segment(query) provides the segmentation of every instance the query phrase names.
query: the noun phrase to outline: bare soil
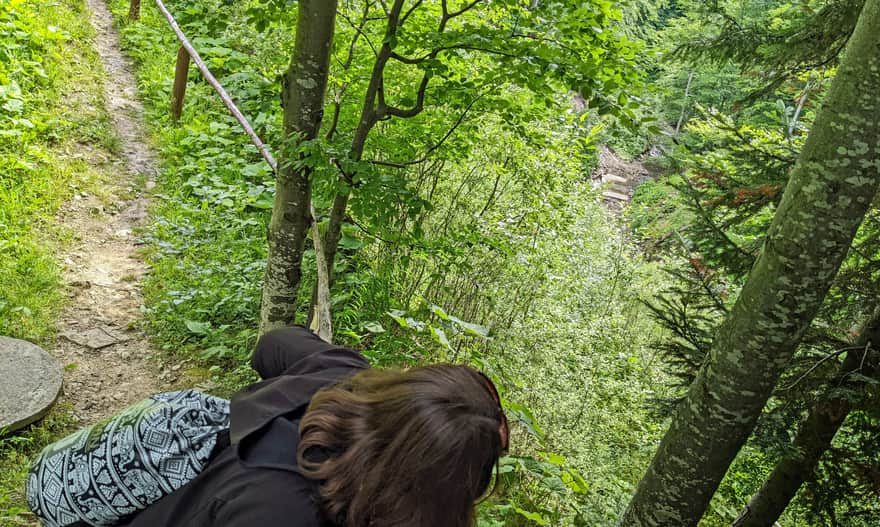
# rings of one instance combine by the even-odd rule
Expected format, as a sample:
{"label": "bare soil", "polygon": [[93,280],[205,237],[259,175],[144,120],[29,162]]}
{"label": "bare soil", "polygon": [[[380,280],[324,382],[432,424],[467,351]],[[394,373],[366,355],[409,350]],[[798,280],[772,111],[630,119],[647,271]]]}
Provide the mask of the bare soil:
{"label": "bare soil", "polygon": [[145,139],[142,105],[137,98],[136,84],[130,63],[120,52],[119,41],[109,10],[103,0],[86,0],[91,12],[91,22],[97,33],[94,44],[106,70],[105,101],[121,146],[121,152],[106,160],[103,155],[83,156],[102,166],[102,171],[109,174],[100,198],[87,193],[80,193],[60,210],[58,221],[73,233],[73,242],[62,258],[69,302],[59,321],[59,338],[55,348],[49,351],[66,366],[63,398],[71,405],[74,418],[83,425],[92,423],[154,393],[165,390],[175,375],[171,370],[162,371],[153,359],[156,354],[138,325],[142,303],[141,282],[148,270],[139,253],[138,229],[143,226],[147,216],[148,194],[157,171],[157,162]]}

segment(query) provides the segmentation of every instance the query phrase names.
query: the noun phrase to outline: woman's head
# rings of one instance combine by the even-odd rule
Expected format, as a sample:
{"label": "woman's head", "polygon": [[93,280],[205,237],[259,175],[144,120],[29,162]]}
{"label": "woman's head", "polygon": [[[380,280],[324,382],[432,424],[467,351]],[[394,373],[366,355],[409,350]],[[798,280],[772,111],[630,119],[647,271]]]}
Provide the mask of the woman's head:
{"label": "woman's head", "polygon": [[347,527],[465,527],[473,524],[474,502],[487,491],[494,467],[507,442],[507,426],[492,383],[476,370],[463,366],[437,365],[403,371],[389,370],[367,370],[315,395],[301,422],[301,440],[298,453],[299,465],[304,475],[319,481],[323,508],[329,519]]}

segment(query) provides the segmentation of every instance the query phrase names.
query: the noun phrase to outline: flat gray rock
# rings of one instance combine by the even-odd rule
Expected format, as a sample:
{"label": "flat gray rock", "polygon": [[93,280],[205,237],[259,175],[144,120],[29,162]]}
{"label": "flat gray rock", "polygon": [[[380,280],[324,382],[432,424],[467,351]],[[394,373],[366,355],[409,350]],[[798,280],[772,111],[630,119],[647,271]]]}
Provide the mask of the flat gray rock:
{"label": "flat gray rock", "polygon": [[26,341],[0,336],[0,435],[22,428],[43,417],[55,402],[60,394],[63,376],[62,368],[51,356],[38,346]]}
{"label": "flat gray rock", "polygon": [[118,339],[107,331],[101,328],[90,328],[80,332],[67,332],[60,335],[81,346],[87,347],[93,350],[96,350],[118,343]]}

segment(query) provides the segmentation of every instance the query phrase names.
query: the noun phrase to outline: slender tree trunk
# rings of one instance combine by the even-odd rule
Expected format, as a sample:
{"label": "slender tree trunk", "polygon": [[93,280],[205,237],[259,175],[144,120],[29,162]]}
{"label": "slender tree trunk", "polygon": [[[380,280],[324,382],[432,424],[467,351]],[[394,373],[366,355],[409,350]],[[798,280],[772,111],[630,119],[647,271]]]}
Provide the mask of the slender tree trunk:
{"label": "slender tree trunk", "polygon": [[[387,16],[386,34],[373,66],[369,83],[366,91],[360,119],[352,140],[352,144],[349,154],[350,159],[357,161],[362,158],[367,138],[380,117],[377,112],[377,97],[382,88],[385,67],[392,54],[391,42],[399,28],[398,21],[405,0],[395,0],[390,9]],[[329,284],[331,287],[335,277],[333,273],[336,252],[341,235],[341,229],[351,192],[351,188],[347,186],[343,192],[338,193],[335,197],[323,243],[329,272]],[[314,320],[318,296],[317,283],[313,294],[308,316],[310,323]]]}
{"label": "slender tree trunk", "polygon": [[310,208],[312,219],[312,233],[316,259],[317,271],[317,282],[315,287],[316,297],[316,306],[314,318],[310,320],[310,327],[319,337],[328,342],[332,342],[333,336],[331,314],[331,303],[328,258],[324,245],[317,220],[317,214],[314,208],[310,203]]}
{"label": "slender tree trunk", "polygon": [[880,0],[867,0],[828,96],[797,161],[763,247],[732,310],[718,330],[705,363],[672,420],[654,458],[622,518],[620,526],[697,526],[731,461],[750,434],[769,396],[823,301],[880,182],[880,104],[876,99],[880,84]]}
{"label": "slender tree trunk", "polygon": [[[731,526],[735,527],[769,527],[775,523],[803,483],[809,478],[822,455],[830,448],[832,440],[851,410],[851,402],[846,398],[827,394],[822,401],[811,408],[807,417],[802,424],[790,448],[790,453],[779,462],[739,517]],[[840,367],[830,388],[843,385],[854,372],[875,377],[880,343],[880,309],[877,309],[862,330]]]}
{"label": "slender tree trunk", "polygon": [[[344,218],[347,207],[349,192],[342,194],[337,194],[335,198],[328,222],[328,228],[322,239],[322,245],[324,253],[324,261],[326,265],[327,283],[328,293],[335,280],[335,255],[338,249],[338,244],[341,237],[342,222]],[[314,322],[319,304],[320,282],[320,272],[314,286],[311,299],[308,316],[309,324]]]}
{"label": "slender tree trunk", "polygon": [[[293,322],[297,307],[297,293],[301,279],[301,264],[305,241],[311,221],[311,191],[309,182],[310,170],[293,162],[292,158],[300,155],[293,149],[287,146],[282,151],[276,182],[276,196],[268,233],[268,256],[262,298],[260,326],[261,333]],[[291,145],[291,139],[310,140],[317,136],[323,115],[324,96],[328,73],[337,6],[337,0],[299,0],[295,48],[290,65],[283,78],[282,93],[285,145]]]}
{"label": "slender tree trunk", "polygon": [[674,136],[678,136],[679,133],[687,112],[687,103],[690,89],[694,74],[693,69],[689,73],[686,85],[683,99],[681,112],[674,131]]}
{"label": "slender tree trunk", "polygon": [[787,137],[790,138],[792,137],[798,122],[802,110],[811,88],[811,78],[806,81],[803,92],[797,103],[795,110],[787,130]]}

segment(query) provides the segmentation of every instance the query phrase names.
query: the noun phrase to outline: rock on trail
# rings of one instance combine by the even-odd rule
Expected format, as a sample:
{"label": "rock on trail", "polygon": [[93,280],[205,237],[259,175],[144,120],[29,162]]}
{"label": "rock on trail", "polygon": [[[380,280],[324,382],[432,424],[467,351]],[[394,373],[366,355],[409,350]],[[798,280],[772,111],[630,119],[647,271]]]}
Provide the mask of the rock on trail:
{"label": "rock on trail", "polygon": [[29,342],[0,335],[0,377],[3,381],[0,385],[0,433],[11,432],[22,428],[44,416],[55,402],[59,395],[62,383],[62,371],[58,363],[41,348]]}

